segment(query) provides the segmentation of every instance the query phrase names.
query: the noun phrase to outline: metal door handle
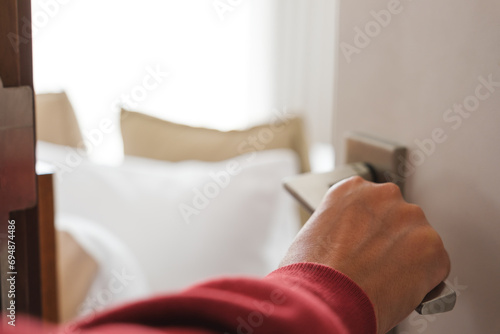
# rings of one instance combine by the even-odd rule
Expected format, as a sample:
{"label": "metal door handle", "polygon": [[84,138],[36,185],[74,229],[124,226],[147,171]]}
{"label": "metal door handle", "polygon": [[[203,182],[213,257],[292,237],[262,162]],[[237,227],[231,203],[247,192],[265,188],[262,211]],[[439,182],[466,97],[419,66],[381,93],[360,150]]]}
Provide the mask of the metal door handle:
{"label": "metal door handle", "polygon": [[[375,169],[368,164],[360,162],[337,167],[334,171],[325,173],[311,173],[298,175],[284,180],[284,186],[311,214],[318,207],[329,188],[336,183],[349,177],[358,175],[369,181],[375,181]],[[426,315],[446,312],[450,311],[454,308],[456,301],[456,294],[454,290],[443,281],[438,286],[428,293],[416,309],[419,314]]]}

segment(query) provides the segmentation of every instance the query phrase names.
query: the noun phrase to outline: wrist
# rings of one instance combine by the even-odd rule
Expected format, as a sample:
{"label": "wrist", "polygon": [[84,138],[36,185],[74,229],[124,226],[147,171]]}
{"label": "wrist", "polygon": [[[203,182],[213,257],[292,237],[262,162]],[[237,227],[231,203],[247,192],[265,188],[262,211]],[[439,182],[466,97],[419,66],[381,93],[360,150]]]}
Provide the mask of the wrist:
{"label": "wrist", "polygon": [[377,333],[377,323],[375,313],[375,309],[371,301],[365,292],[350,278],[346,275],[328,266],[315,263],[304,262],[284,266],[269,274],[265,279],[278,280],[285,284],[289,289],[303,291],[313,295],[324,303],[329,307],[333,314],[337,315],[352,333]]}

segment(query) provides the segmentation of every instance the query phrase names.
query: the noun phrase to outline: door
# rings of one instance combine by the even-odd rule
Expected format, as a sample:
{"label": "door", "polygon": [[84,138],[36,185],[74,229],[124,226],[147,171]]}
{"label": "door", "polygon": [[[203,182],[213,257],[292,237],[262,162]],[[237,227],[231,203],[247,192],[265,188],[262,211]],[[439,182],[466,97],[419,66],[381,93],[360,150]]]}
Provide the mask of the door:
{"label": "door", "polygon": [[450,254],[452,265],[449,281],[458,294],[455,310],[446,314],[424,317],[413,314],[398,329],[398,333],[500,333],[500,194],[500,2],[484,0],[401,1],[397,0],[354,1],[342,0],[340,4],[340,27],[338,43],[338,78],[336,90],[335,129],[334,143],[338,155],[337,164],[343,164],[343,135],[345,131],[354,130],[397,141],[407,146],[410,150],[405,171],[407,200],[421,205],[431,223],[441,235]]}
{"label": "door", "polygon": [[[27,108],[22,108],[15,104],[0,104],[0,265],[1,308],[10,316],[17,316],[22,313],[37,316],[41,314],[40,268],[36,178],[35,177],[35,165],[34,116],[32,102],[32,93],[28,88]],[[30,0],[1,0],[0,5],[0,75],[4,87],[32,86],[31,15]],[[0,101],[6,101],[8,92],[2,89]],[[1,321],[0,328],[6,325],[6,317]],[[12,311],[11,303],[15,301],[15,309]]]}

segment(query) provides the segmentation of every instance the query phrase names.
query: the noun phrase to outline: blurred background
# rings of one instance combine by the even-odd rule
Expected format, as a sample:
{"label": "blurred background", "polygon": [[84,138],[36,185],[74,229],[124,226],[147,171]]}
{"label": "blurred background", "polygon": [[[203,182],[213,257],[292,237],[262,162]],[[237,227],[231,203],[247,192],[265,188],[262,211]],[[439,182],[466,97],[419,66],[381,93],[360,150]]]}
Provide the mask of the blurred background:
{"label": "blurred background", "polygon": [[[336,31],[337,5],[335,1],[315,1],[311,3],[298,0],[211,1],[203,0],[178,1],[174,0],[110,0],[104,1],[90,0],[57,2],[33,1],[34,80],[37,93],[65,91],[72,104],[82,131],[96,128],[103,118],[118,120],[120,106],[175,122],[224,130],[240,129],[267,122],[279,110],[286,110],[301,114],[305,120],[310,140],[317,162],[313,167],[327,169],[333,165],[331,142]],[[121,160],[121,143],[118,134],[112,134],[91,154],[95,162],[112,163]],[[141,89],[145,77],[151,70],[161,72],[160,82],[150,89]]]}
{"label": "blurred background", "polygon": [[[61,320],[67,320],[152,294],[178,290],[198,281],[223,275],[244,275],[262,276],[275,269],[306,216],[283,189],[282,179],[300,172],[330,170],[335,166],[332,139],[336,53],[337,4],[333,1],[205,0],[127,0],[85,1],[41,0],[32,2],[33,51],[37,128],[37,159],[54,165],[56,170],[55,191],[56,225],[58,233],[60,294],[59,299]],[[113,281],[122,276],[133,277],[116,291],[109,289]],[[122,108],[130,112],[120,114]]]}
{"label": "blurred background", "polygon": [[[448,282],[459,295],[453,312],[423,317],[413,312],[397,329],[398,333],[500,333],[500,288],[500,179],[497,172],[500,161],[500,20],[500,2],[488,0],[383,0],[365,1],[343,0],[141,0],[42,0],[33,2],[34,81],[37,94],[66,92],[77,120],[76,127],[46,113],[45,125],[60,125],[44,133],[61,130],[79,135],[70,141],[38,142],[38,157],[55,163],[59,173],[55,189],[58,229],[67,232],[89,255],[87,269],[81,259],[71,272],[87,278],[68,318],[98,310],[135,298],[177,289],[198,280],[224,274],[264,275],[275,267],[304,220],[282,187],[282,178],[302,172],[328,170],[345,162],[345,132],[356,131],[399,143],[408,147],[407,170],[402,172],[406,200],[420,205],[444,241],[453,263]],[[301,119],[271,132],[255,125],[270,123],[286,114],[297,115]],[[135,279],[117,293],[109,294],[109,285],[123,269]],[[230,177],[227,161],[241,161],[241,171]],[[83,157],[82,138],[90,145],[89,158]],[[66,96],[48,94],[43,99],[61,98],[67,108]],[[236,132],[213,132],[207,129],[240,130]],[[92,139],[99,129],[101,138],[93,144]],[[69,292],[75,281],[66,277]],[[120,114],[120,107],[137,113]],[[254,155],[257,146],[267,149]],[[204,128],[195,130],[184,125]]]}

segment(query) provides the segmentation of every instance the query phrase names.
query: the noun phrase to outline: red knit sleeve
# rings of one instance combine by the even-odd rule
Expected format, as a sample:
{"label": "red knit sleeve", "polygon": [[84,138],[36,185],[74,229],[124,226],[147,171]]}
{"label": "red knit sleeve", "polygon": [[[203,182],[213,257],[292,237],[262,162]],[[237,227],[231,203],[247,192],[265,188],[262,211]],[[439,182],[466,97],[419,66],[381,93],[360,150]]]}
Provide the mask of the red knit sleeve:
{"label": "red knit sleeve", "polygon": [[63,333],[98,334],[135,334],[139,333],[150,334],[162,333],[183,334],[205,334],[212,333],[235,334],[271,334],[282,333],[293,334],[340,333],[345,334],[358,333],[369,334],[376,333],[376,322],[373,307],[365,293],[348,277],[326,266],[309,263],[302,263],[280,268],[263,279],[233,278],[216,280],[197,285],[177,294],[161,296],[127,305],[95,316],[65,329]]}
{"label": "red knit sleeve", "polygon": [[270,274],[267,278],[277,282],[281,281],[290,290],[299,294],[294,302],[299,302],[300,299],[308,299],[314,308],[319,310],[325,305],[328,310],[324,317],[335,323],[330,329],[324,328],[320,333],[361,333],[366,334],[376,333],[376,320],[373,305],[367,296],[361,288],[347,276],[329,267],[323,265],[308,263],[301,263],[281,268]]}

